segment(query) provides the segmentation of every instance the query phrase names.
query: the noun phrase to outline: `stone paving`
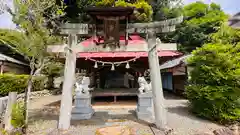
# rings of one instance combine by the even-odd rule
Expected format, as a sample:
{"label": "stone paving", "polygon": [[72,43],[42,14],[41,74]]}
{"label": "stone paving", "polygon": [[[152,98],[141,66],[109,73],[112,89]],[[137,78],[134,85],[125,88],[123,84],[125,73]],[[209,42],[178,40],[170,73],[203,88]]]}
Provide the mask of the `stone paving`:
{"label": "stone paving", "polygon": [[[88,120],[76,121],[72,121],[72,125],[70,129],[66,132],[60,134],[67,135],[95,135],[96,131],[100,128],[111,126],[119,125],[126,126],[133,129],[136,135],[155,135],[153,134],[163,135],[162,133],[153,127],[149,126],[149,124],[142,121],[137,120],[135,116],[135,106],[125,106],[117,107],[111,106],[105,107],[101,107],[97,106],[99,107],[94,107],[95,111],[96,111],[92,119]],[[174,129],[172,135],[194,135],[200,133],[209,132],[222,127],[221,125],[218,125],[209,121],[198,118],[189,113],[187,105],[188,104],[187,100],[179,98],[166,94],[165,95],[165,103],[167,111],[168,126]],[[31,117],[29,126],[30,130],[29,134],[36,135],[61,135],[56,131],[59,112],[59,108],[56,104],[62,96],[50,96],[48,97],[44,97],[38,100],[32,101],[31,106],[32,108],[30,114]],[[51,103],[51,106],[46,106],[46,105]]]}

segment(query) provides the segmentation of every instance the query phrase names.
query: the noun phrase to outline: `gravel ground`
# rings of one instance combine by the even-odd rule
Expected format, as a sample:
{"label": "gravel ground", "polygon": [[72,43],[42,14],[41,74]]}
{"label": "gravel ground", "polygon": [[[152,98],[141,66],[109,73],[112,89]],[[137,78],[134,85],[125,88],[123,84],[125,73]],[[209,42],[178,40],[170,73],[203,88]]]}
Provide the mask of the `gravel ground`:
{"label": "gravel ground", "polygon": [[193,135],[199,133],[203,133],[212,131],[216,129],[222,128],[223,126],[217,124],[207,120],[204,120],[200,118],[198,118],[189,112],[188,107],[188,101],[184,99],[178,98],[174,96],[169,95],[165,95],[165,102],[167,110],[167,115],[168,125],[172,128],[173,128],[175,132],[179,135]]}
{"label": "gravel ground", "polygon": [[[70,129],[65,133],[61,133],[61,134],[68,135],[95,135],[96,130],[99,128],[110,126],[119,125],[123,125],[134,128],[138,135],[152,135],[152,132],[148,125],[143,123],[139,123],[135,117],[127,110],[123,111],[121,110],[122,114],[116,113],[114,112],[118,110],[97,110],[95,114],[92,118],[91,120],[73,121],[72,120],[72,125]],[[47,117],[43,115],[40,117],[38,117],[38,121],[36,118],[35,120],[29,127],[31,132],[28,134],[35,135],[47,135],[45,134],[54,135],[59,135],[59,134],[56,129],[57,121],[57,117],[53,116],[47,116]],[[49,118],[49,120],[40,120],[46,118],[44,119]],[[108,112],[112,112],[113,113],[108,113]]]}
{"label": "gravel ground", "polygon": [[[137,120],[134,113],[135,106],[129,107],[123,107],[118,107],[117,108],[111,107],[105,108],[99,107],[95,107],[95,113],[91,120],[77,121],[72,121],[72,125],[70,129],[66,132],[60,134],[67,135],[95,135],[95,132],[98,128],[115,125],[125,125],[131,127],[136,131],[137,135],[154,135],[152,129],[156,135],[163,135],[158,130],[154,128],[150,128],[147,123]],[[165,103],[167,110],[167,114],[168,126],[174,130],[173,135],[193,135],[199,133],[209,132],[222,127],[222,126],[216,124],[206,120],[203,120],[194,116],[188,112],[187,104],[187,100],[175,97],[165,93]],[[56,107],[57,101],[62,97],[58,96],[51,96],[47,97],[44,97],[40,99],[36,100],[31,104],[32,108],[30,112],[30,117],[29,134],[34,135],[59,135],[56,129],[59,111],[59,107]],[[54,106],[43,106],[50,103]]]}

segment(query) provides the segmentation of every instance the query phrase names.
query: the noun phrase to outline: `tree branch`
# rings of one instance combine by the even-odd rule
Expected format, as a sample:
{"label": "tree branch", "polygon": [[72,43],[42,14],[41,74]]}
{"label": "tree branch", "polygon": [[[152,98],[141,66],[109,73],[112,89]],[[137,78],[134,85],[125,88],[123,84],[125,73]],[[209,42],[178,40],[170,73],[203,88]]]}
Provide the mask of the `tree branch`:
{"label": "tree branch", "polygon": [[46,60],[44,59],[40,67],[35,71],[34,76],[38,74],[39,74],[46,64]]}

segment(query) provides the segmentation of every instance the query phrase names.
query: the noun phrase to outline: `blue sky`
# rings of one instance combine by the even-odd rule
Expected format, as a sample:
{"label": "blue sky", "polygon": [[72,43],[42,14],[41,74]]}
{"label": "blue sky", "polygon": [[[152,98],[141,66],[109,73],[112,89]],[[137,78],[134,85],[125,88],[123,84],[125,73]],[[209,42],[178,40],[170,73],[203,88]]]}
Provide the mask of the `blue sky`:
{"label": "blue sky", "polygon": [[[229,14],[233,14],[239,12],[240,12],[240,0],[202,0],[203,2],[208,3],[214,2],[215,3],[220,4],[222,8],[225,12]],[[183,0],[184,4],[186,4],[191,3],[197,1],[195,0]]]}
{"label": "blue sky", "polygon": [[[204,1],[206,3],[214,2],[220,4],[222,8],[226,13],[233,14],[239,12],[240,12],[240,0],[201,0]],[[0,15],[0,28],[7,28],[14,29],[16,26],[12,23],[11,18],[11,16],[7,13],[3,13],[5,14]],[[183,0],[184,4],[188,4],[197,1],[195,0]],[[11,0],[5,0],[10,7],[13,7],[13,2],[12,4]]]}

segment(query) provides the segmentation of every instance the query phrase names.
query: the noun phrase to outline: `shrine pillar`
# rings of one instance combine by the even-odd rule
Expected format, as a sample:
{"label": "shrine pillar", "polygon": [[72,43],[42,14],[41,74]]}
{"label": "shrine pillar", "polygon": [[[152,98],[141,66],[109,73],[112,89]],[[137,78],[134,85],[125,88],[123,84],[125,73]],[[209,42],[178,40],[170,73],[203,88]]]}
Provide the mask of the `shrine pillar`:
{"label": "shrine pillar", "polygon": [[148,57],[150,72],[151,81],[153,96],[153,102],[155,118],[155,123],[157,127],[158,128],[162,130],[166,130],[167,121],[166,116],[166,112],[164,104],[164,99],[163,94],[161,74],[159,64],[159,60],[157,52],[157,45],[156,40],[155,29],[151,28],[148,28],[147,31],[148,52]]}
{"label": "shrine pillar", "polygon": [[68,37],[68,44],[66,48],[66,56],[65,65],[64,78],[62,94],[60,112],[59,121],[58,125],[58,129],[67,130],[70,126],[71,117],[72,105],[72,92],[75,80],[75,76],[76,60],[76,54],[73,50],[74,46],[78,45],[77,44],[77,35],[75,34],[69,34]]}

